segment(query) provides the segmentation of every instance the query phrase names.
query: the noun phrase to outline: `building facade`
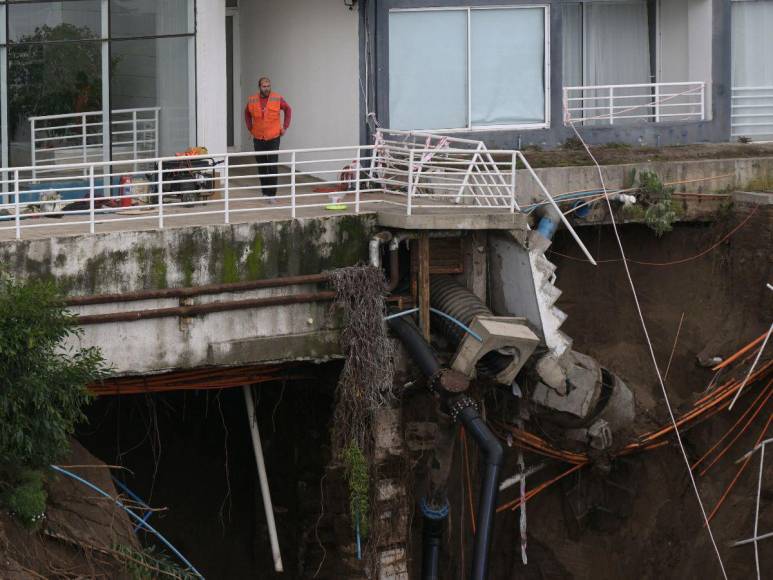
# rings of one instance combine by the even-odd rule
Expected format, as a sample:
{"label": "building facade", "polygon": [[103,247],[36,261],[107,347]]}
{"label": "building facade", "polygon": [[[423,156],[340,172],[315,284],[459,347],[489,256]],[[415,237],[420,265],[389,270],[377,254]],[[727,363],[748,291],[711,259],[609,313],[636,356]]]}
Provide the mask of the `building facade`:
{"label": "building facade", "polygon": [[0,3],[0,133],[3,168],[167,156],[197,144],[216,152],[251,150],[251,138],[243,123],[242,110],[247,97],[257,90],[257,79],[266,74],[293,107],[293,126],[283,139],[282,148],[310,148],[367,142],[376,126],[437,132],[482,139],[491,147],[557,146],[574,134],[573,124],[588,141],[656,145],[730,141],[744,136],[756,141],[773,139],[773,0],[621,0],[516,2],[511,0],[163,0],[11,0]]}

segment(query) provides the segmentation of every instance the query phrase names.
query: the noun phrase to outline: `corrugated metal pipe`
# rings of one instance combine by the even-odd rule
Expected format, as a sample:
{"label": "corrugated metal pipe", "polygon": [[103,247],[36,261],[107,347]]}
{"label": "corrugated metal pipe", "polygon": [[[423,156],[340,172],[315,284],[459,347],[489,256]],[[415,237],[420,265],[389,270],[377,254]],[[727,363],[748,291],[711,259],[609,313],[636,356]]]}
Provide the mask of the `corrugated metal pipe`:
{"label": "corrugated metal pipe", "polygon": [[[456,281],[450,276],[432,276],[430,283],[430,290],[431,304],[434,308],[451,316],[469,327],[476,316],[492,316],[490,309],[474,294]],[[509,366],[514,355],[493,351],[483,356],[477,365],[477,370],[482,376],[493,377]],[[448,319],[432,313],[432,327],[440,330],[450,341],[453,347],[457,347],[464,337],[465,330]]]}
{"label": "corrugated metal pipe", "polygon": [[[453,422],[463,424],[480,448],[484,468],[479,497],[475,540],[470,578],[474,580],[486,580],[500,470],[503,462],[503,449],[497,438],[481,418],[475,402],[463,393],[467,386],[465,377],[454,376],[460,374],[441,366],[432,348],[413,324],[403,318],[394,318],[387,320],[391,330],[396,334],[428,380],[429,388],[440,397],[443,407]],[[437,575],[437,565],[443,525],[445,521],[443,501],[437,492],[442,491],[444,498],[445,486],[431,477],[430,490],[422,505],[424,531],[422,575],[423,580],[435,579]],[[452,454],[446,454],[444,449],[435,449],[436,458],[442,458],[450,464]],[[441,440],[454,439],[446,437],[441,434]],[[447,516],[447,498],[444,510]]]}

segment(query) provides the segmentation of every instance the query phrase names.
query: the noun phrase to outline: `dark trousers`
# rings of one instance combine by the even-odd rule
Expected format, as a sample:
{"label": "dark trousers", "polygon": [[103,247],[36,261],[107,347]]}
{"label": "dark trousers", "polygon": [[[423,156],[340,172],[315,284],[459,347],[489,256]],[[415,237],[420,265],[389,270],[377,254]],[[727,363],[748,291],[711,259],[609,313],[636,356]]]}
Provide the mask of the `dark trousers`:
{"label": "dark trousers", "polygon": [[[255,157],[258,164],[258,171],[262,188],[262,195],[272,197],[276,195],[277,177],[268,175],[280,173],[277,165],[278,159],[278,154],[271,155],[259,155]],[[268,151],[275,151],[279,149],[280,141],[280,136],[270,140],[263,140],[253,139],[254,150],[257,152]]]}

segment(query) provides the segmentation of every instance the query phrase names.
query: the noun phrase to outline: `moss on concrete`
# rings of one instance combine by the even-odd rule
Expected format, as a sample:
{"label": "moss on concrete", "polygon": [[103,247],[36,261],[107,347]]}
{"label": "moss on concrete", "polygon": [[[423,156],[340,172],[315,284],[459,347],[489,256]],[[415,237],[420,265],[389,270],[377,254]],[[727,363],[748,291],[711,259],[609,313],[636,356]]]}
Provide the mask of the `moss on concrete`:
{"label": "moss on concrete", "polygon": [[302,220],[177,228],[161,231],[125,232],[57,238],[55,242],[44,239],[0,243],[0,259],[10,272],[22,278],[48,278],[59,282],[68,294],[95,294],[232,282],[316,273],[342,266],[352,265],[367,259],[368,241],[375,229],[375,217],[371,215],[355,216],[340,216]]}

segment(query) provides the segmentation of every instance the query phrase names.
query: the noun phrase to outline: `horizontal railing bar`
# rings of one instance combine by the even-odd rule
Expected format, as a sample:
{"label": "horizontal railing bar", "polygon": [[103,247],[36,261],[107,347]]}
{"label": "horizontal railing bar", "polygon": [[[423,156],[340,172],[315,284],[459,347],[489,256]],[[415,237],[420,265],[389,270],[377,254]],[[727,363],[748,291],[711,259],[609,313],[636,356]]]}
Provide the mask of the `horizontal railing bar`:
{"label": "horizontal railing bar", "polygon": [[576,86],[564,87],[564,91],[597,89],[602,89],[633,88],[652,87],[677,86],[691,87],[698,88],[704,84],[702,81],[688,81],[684,82],[669,82],[647,83],[622,84],[606,85],[596,85]]}

